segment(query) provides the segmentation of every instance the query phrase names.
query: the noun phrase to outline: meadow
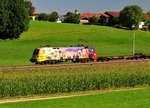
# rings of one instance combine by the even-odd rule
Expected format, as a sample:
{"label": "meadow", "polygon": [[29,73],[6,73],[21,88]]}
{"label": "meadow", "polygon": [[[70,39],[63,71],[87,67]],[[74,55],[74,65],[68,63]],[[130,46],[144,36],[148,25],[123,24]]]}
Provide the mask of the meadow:
{"label": "meadow", "polygon": [[[99,56],[122,55],[128,55],[132,54],[132,41],[133,31],[114,28],[110,27],[102,26],[89,25],[67,24],[62,24],[46,22],[38,21],[31,21],[29,30],[21,35],[21,38],[13,40],[0,40],[0,66],[7,66],[24,65],[28,65],[32,63],[28,62],[32,55],[34,49],[42,45],[57,46],[66,46],[82,44],[94,47],[96,51]],[[136,32],[136,52],[150,53],[150,47],[149,49],[150,44],[149,39],[150,41],[150,32],[148,32],[139,30],[137,31]]]}
{"label": "meadow", "polygon": [[142,89],[122,91],[104,92],[96,94],[84,96],[80,96],[67,98],[53,99],[44,100],[32,101],[21,102],[11,103],[0,104],[0,107],[3,108],[149,108],[150,106],[150,88],[144,88]]}
{"label": "meadow", "polygon": [[[144,63],[139,63],[119,64],[85,67],[75,68],[42,69],[10,70],[0,70],[0,99],[14,98],[25,97],[40,96],[63,93],[74,93],[82,91],[89,91],[113,89],[133,87],[141,87],[150,85],[150,71],[149,62]],[[122,55],[128,55],[132,54],[132,39],[133,31],[114,28],[110,27],[102,26],[88,25],[66,24],[62,24],[46,22],[38,21],[31,21],[29,30],[21,35],[21,38],[13,40],[0,40],[0,66],[30,65],[29,59],[31,58],[34,49],[40,45],[59,46],[66,46],[82,44],[94,47],[96,51],[99,56]],[[128,108],[133,107],[141,107],[143,108],[149,106],[149,89],[145,89],[131,92],[115,92],[106,94],[100,94],[88,96],[54,100],[38,101],[38,106],[36,101],[32,102],[28,102],[1,104],[0,105],[1,108],[10,107],[10,108],[21,107],[34,107],[38,108],[42,107],[46,108],[47,107],[52,106],[56,108],[65,107],[70,107],[74,108],[79,107],[89,107],[95,108],[102,107],[107,108],[111,106]],[[136,32],[136,52],[141,52],[150,54],[150,41],[150,32],[138,30]],[[30,106],[25,106],[28,104]],[[89,99],[93,99],[92,101]],[[82,106],[78,106],[82,104]]]}

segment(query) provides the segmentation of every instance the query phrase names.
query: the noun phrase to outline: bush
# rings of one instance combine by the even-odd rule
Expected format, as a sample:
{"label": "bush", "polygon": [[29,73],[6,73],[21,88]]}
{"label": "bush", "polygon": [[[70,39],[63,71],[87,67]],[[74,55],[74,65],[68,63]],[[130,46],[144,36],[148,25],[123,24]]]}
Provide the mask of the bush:
{"label": "bush", "polygon": [[59,17],[58,13],[56,12],[52,12],[52,13],[48,15],[48,21],[53,22],[55,22]]}
{"label": "bush", "polygon": [[40,21],[48,21],[48,15],[44,13],[40,13],[42,14],[38,14],[37,19]]}
{"label": "bush", "polygon": [[65,21],[63,22],[68,23],[74,23],[78,24],[80,20],[79,19],[79,14],[68,12],[65,17]]}

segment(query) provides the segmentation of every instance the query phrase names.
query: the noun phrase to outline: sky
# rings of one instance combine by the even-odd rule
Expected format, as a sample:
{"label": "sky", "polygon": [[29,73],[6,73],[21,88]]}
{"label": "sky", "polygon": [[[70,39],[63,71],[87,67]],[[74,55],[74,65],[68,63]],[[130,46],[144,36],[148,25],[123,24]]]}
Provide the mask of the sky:
{"label": "sky", "polygon": [[68,12],[75,12],[73,11],[78,10],[79,13],[88,13],[86,12],[93,13],[103,13],[107,11],[121,11],[125,6],[132,5],[138,5],[142,8],[144,12],[148,12],[146,11],[150,10],[150,0],[32,0],[33,6],[35,6],[37,11],[41,13],[50,13],[54,11],[58,12],[60,14],[58,15],[63,15],[67,13]]}

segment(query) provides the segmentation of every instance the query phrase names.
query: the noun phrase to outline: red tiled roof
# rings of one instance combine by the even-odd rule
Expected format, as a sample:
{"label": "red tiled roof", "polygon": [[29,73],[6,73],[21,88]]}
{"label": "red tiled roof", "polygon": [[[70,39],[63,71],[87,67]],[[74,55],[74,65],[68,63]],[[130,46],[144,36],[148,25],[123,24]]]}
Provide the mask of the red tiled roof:
{"label": "red tiled roof", "polygon": [[84,14],[80,14],[80,18],[86,18],[84,17],[89,18],[93,18],[91,17],[96,16],[100,17],[101,15],[102,14],[98,14],[88,13],[82,13]]}
{"label": "red tiled roof", "polygon": [[104,13],[113,17],[119,17],[120,13],[121,12],[106,12]]}
{"label": "red tiled roof", "polygon": [[36,15],[40,13],[38,11],[34,11],[33,10],[32,15]]}
{"label": "red tiled roof", "polygon": [[101,14],[101,16],[108,18],[109,16],[105,14]]}
{"label": "red tiled roof", "polygon": [[150,21],[150,15],[144,13],[144,18],[149,19]]}

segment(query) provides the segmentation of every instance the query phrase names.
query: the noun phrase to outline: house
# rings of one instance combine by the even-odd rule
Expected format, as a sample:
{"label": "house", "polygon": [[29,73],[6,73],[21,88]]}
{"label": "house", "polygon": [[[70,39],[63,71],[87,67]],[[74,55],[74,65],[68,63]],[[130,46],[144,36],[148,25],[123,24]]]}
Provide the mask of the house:
{"label": "house", "polygon": [[144,18],[148,20],[150,20],[150,15],[149,15],[145,13],[144,14]]}
{"label": "house", "polygon": [[[118,16],[119,18],[120,12],[116,12],[108,11],[109,12],[104,12],[106,13],[102,14],[100,18],[101,18],[101,25],[111,25],[109,26],[115,25],[119,25],[120,24],[119,21]],[[139,24],[139,29],[143,29],[145,26],[145,22],[143,21],[142,20]],[[150,20],[150,16],[144,13],[144,18]]]}
{"label": "house", "polygon": [[120,12],[113,12],[110,11],[103,13],[109,17],[107,17],[108,19],[108,23],[106,24],[110,25],[114,25],[119,24],[119,22],[118,18],[120,14]]}
{"label": "house", "polygon": [[109,18],[109,16],[105,14],[101,14],[100,19],[100,24],[103,25],[107,25]]}
{"label": "house", "polygon": [[143,13],[144,19],[144,20],[140,22],[138,28],[140,29],[144,29],[148,28],[148,26],[145,21],[146,20],[150,20],[150,16],[145,13]]}
{"label": "house", "polygon": [[112,18],[117,17],[119,17],[120,13],[121,12],[113,12],[109,11],[104,13],[105,14]]}
{"label": "house", "polygon": [[[139,29],[144,29],[148,28],[145,22],[146,21],[141,21],[139,24]],[[150,16],[148,14],[144,13],[144,15],[143,15],[146,20],[150,20]]]}
{"label": "house", "polygon": [[39,13],[39,12],[34,10],[32,13],[32,16],[31,17],[33,21],[37,19],[36,18]]}
{"label": "house", "polygon": [[56,21],[58,23],[62,23],[62,22],[59,17]]}
{"label": "house", "polygon": [[100,17],[101,15],[101,14],[87,13],[82,13],[84,14],[80,14],[80,24],[89,24],[90,23],[90,19],[95,16]]}

